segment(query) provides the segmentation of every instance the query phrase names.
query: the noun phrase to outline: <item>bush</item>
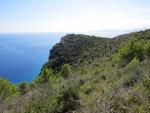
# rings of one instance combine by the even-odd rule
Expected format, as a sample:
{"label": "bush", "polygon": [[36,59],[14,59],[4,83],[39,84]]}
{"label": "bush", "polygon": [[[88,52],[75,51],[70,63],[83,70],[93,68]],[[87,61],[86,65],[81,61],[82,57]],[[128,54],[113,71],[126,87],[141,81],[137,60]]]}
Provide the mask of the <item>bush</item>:
{"label": "bush", "polygon": [[84,68],[80,68],[80,74],[82,75],[87,74],[87,70]]}
{"label": "bush", "polygon": [[45,67],[41,70],[41,72],[37,78],[36,77],[35,83],[39,84],[46,83],[48,82],[50,77],[53,76],[54,76],[53,70],[51,68]]}
{"label": "bush", "polygon": [[145,77],[145,78],[143,82],[143,86],[144,86],[146,91],[150,94],[150,76],[149,76]]}
{"label": "bush", "polygon": [[123,47],[120,49],[119,50],[113,57],[113,59],[112,59],[114,63],[118,63],[122,65],[123,66],[125,66],[135,58],[139,60],[140,61],[142,61],[144,58],[144,54],[145,56],[144,52],[144,48],[143,41],[140,41],[132,40],[127,46]]}
{"label": "bush", "polygon": [[26,106],[26,110],[25,113],[69,113],[77,109],[79,106],[80,105],[78,99],[79,99],[79,95],[77,87],[71,85],[67,85],[67,86],[63,88],[51,95],[49,95],[45,93],[47,95],[38,98],[38,100],[33,100],[30,104]]}
{"label": "bush", "polygon": [[[145,111],[148,111],[144,108],[146,108],[146,106],[143,107],[143,105],[141,97],[138,95],[136,95],[132,93],[123,93],[125,94],[121,94],[113,97],[112,100],[111,107],[112,105],[111,110],[111,112],[114,113],[149,113]],[[140,112],[143,111],[145,112]]]}
{"label": "bush", "polygon": [[80,87],[80,89],[84,94],[89,95],[93,90],[93,88],[91,84],[87,83],[83,85]]}
{"label": "bush", "polygon": [[133,70],[140,64],[139,60],[136,58],[133,59],[133,60],[129,62],[129,64],[125,67],[127,71],[128,69],[128,71],[131,70],[132,71]]}
{"label": "bush", "polygon": [[92,70],[94,71],[94,75],[99,75],[102,71],[103,73],[104,69],[99,67],[96,67]]}
{"label": "bush", "polygon": [[147,41],[147,42],[144,47],[145,54],[149,57],[150,57],[150,41]]}
{"label": "bush", "polygon": [[29,90],[29,84],[26,82],[22,82],[19,86],[19,90],[22,96],[23,95]]}
{"label": "bush", "polygon": [[60,75],[65,78],[69,78],[67,77],[69,76],[73,73],[71,73],[70,65],[69,64],[65,64],[65,66],[64,64],[61,70]]}
{"label": "bush", "polygon": [[64,113],[75,110],[75,108],[76,110],[79,105],[79,101],[78,103],[79,96],[78,89],[74,86],[70,86],[66,88],[62,91],[60,98],[59,96],[59,100],[60,100],[62,104],[62,108],[61,112]]}
{"label": "bush", "polygon": [[140,63],[138,59],[136,58],[134,58],[125,68],[126,77],[125,80],[126,78],[124,85],[128,87],[132,86],[137,82],[142,81],[142,80],[144,76],[143,71],[140,67]]}
{"label": "bush", "polygon": [[16,86],[11,84],[8,80],[1,78],[0,79],[0,96],[8,97],[9,96],[16,93],[17,91],[17,87]]}

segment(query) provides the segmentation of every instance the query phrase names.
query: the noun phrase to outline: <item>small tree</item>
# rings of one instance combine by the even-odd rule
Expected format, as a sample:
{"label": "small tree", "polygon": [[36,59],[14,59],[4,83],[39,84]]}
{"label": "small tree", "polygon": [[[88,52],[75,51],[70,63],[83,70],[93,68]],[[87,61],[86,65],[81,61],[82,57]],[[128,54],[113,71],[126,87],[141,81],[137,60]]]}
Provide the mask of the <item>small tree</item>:
{"label": "small tree", "polygon": [[144,51],[146,55],[150,58],[150,41],[146,41],[148,42],[144,45]]}
{"label": "small tree", "polygon": [[27,92],[29,88],[29,84],[26,82],[24,82],[20,84],[19,87],[20,93],[23,95]]}
{"label": "small tree", "polygon": [[9,96],[16,93],[17,91],[17,87],[9,82],[8,80],[1,78],[0,79],[0,96],[8,97]]}
{"label": "small tree", "polygon": [[117,62],[121,64],[123,66],[125,66],[135,58],[139,60],[140,61],[142,61],[144,58],[144,45],[142,41],[140,41],[132,40],[130,43],[123,47],[118,50],[120,51],[116,52],[118,53],[114,55],[112,60],[113,60],[114,63],[118,63]]}
{"label": "small tree", "polygon": [[69,78],[67,77],[72,74],[71,71],[70,65],[68,64],[64,64],[61,70],[60,75],[65,78]]}
{"label": "small tree", "polygon": [[41,70],[41,71],[38,77],[35,79],[35,83],[39,84],[46,83],[48,82],[50,77],[53,76],[54,76],[53,70],[51,68],[45,67]]}
{"label": "small tree", "polygon": [[146,76],[143,81],[143,86],[144,86],[147,93],[150,94],[150,76]]}

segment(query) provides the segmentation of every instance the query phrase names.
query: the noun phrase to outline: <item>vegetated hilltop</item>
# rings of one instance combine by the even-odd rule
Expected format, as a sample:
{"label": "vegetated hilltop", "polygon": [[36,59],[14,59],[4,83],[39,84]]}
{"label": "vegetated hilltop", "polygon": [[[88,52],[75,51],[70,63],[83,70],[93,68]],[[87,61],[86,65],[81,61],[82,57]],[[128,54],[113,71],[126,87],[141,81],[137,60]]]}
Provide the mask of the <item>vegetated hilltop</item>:
{"label": "vegetated hilltop", "polygon": [[150,34],[150,30],[144,30],[146,31],[135,32],[118,36],[113,38],[107,38],[91,36],[79,34],[78,35],[72,34],[67,35],[61,38],[61,39],[60,43],[56,44],[50,51],[50,54],[48,64],[52,69],[56,70],[56,71],[61,69],[62,65],[63,65],[66,63],[76,67],[84,65],[88,65],[96,59],[98,58],[98,59],[102,57],[109,56],[118,50],[119,47],[125,45],[123,44],[127,44],[133,38],[138,40],[145,39],[145,40],[149,39]]}
{"label": "vegetated hilltop", "polygon": [[57,70],[59,71],[64,64],[67,63],[75,67],[77,67],[83,65],[87,65],[91,63],[91,62],[97,58],[103,57],[103,56],[112,54],[112,53],[116,51],[118,46],[112,39],[99,37],[84,35],[80,34],[76,35],[74,34],[70,34],[65,36],[61,39],[60,43],[56,44],[50,51],[50,54],[48,64],[51,68],[57,71]]}
{"label": "vegetated hilltop", "polygon": [[122,35],[116,37],[111,39],[92,36],[70,34],[62,37],[61,42],[57,44],[50,50],[50,54],[48,62],[43,66],[39,75],[32,83],[28,83],[24,82],[17,86],[10,83],[6,80],[0,78],[0,113],[58,113],[149,113],[150,109],[150,41],[150,30],[146,30],[144,31],[136,32],[128,34]]}

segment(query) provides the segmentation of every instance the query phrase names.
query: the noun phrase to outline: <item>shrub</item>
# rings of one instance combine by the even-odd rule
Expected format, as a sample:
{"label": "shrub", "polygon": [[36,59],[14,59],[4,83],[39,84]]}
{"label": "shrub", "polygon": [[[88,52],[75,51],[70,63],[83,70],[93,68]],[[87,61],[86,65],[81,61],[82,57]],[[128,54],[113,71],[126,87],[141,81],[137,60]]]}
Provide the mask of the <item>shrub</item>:
{"label": "shrub", "polygon": [[136,58],[133,59],[133,60],[129,62],[129,63],[126,67],[125,66],[126,70],[130,71],[128,70],[134,70],[139,64],[140,63],[138,59]]}
{"label": "shrub", "polygon": [[144,58],[144,46],[142,41],[140,41],[132,40],[127,46],[120,48],[118,52],[114,55],[113,54],[113,59],[112,59],[114,63],[119,63],[123,66],[125,66],[135,58],[136,58],[140,61],[142,61]]}
{"label": "shrub", "polygon": [[53,76],[54,76],[53,70],[51,68],[45,67],[41,70],[41,71],[38,77],[36,78],[35,83],[39,84],[46,83],[48,82],[50,77]]}
{"label": "shrub", "polygon": [[96,67],[93,69],[94,75],[99,75],[102,71],[103,73],[104,69],[99,67]]}
{"label": "shrub", "polygon": [[148,76],[146,77],[145,78],[143,82],[143,85],[148,93],[150,93],[150,76]]}
{"label": "shrub", "polygon": [[25,113],[69,113],[77,109],[79,106],[80,105],[78,99],[79,99],[79,95],[77,87],[71,85],[67,85],[67,86],[63,88],[51,95],[49,95],[46,93],[45,93],[46,95],[38,98],[38,101],[37,99],[32,101],[29,105],[26,106],[26,110]]}
{"label": "shrub", "polygon": [[126,78],[124,85],[128,87],[133,86],[136,82],[141,81],[142,81],[143,77],[144,77],[143,72],[144,71],[140,69],[140,63],[138,59],[136,58],[134,58],[125,68],[126,77],[125,80]]}
{"label": "shrub", "polygon": [[79,101],[78,103],[79,96],[78,89],[74,86],[70,86],[66,88],[62,91],[60,98],[59,96],[59,98],[61,101],[63,107],[62,108],[61,112],[63,113],[75,110],[75,108],[76,110],[79,105]]}
{"label": "shrub", "polygon": [[65,78],[69,78],[67,77],[72,74],[71,72],[70,65],[68,64],[64,64],[61,70],[60,75]]}
{"label": "shrub", "polygon": [[[111,112],[114,113],[142,113],[139,111],[142,111],[138,108],[141,108],[142,105],[140,96],[139,95],[135,95],[131,93],[123,93],[125,94],[121,94],[113,97],[111,105],[112,106],[111,108]],[[145,111],[147,110],[142,109]]]}
{"label": "shrub", "polygon": [[80,71],[81,76],[82,75],[87,74],[87,70],[85,68],[81,68]]}
{"label": "shrub", "polygon": [[0,79],[0,96],[8,97],[9,96],[16,93],[17,91],[17,87],[16,86],[11,84],[8,80],[1,78]]}
{"label": "shrub", "polygon": [[94,74],[97,75],[99,75],[101,70],[99,68],[95,68],[94,70]]}
{"label": "shrub", "polygon": [[93,90],[93,88],[91,84],[87,83],[83,85],[80,87],[80,89],[84,94],[89,95]]}
{"label": "shrub", "polygon": [[149,57],[150,57],[150,41],[146,41],[148,42],[144,45],[144,50],[146,55]]}
{"label": "shrub", "polygon": [[19,86],[19,90],[22,96],[23,95],[29,90],[29,84],[26,82],[22,82]]}

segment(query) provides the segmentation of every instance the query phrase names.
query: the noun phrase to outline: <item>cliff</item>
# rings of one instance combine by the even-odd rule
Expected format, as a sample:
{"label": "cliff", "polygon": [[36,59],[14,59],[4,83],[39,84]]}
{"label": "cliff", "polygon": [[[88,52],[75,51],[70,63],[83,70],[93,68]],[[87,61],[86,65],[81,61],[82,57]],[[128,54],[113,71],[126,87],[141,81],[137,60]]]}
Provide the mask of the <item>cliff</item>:
{"label": "cliff", "polygon": [[61,39],[60,43],[57,44],[53,46],[53,47],[50,51],[49,59],[48,64],[52,69],[56,71],[60,71],[61,67],[66,63],[70,64],[71,65],[76,68],[78,67],[87,65],[94,61],[95,59],[107,56],[111,56],[112,54],[118,50],[118,48],[128,43],[131,39],[135,38],[139,40],[142,39],[146,40],[150,38],[150,30],[144,30],[146,31],[135,32],[118,36],[113,38],[107,38],[92,36],[85,35],[79,34],[69,34],[61,38]]}
{"label": "cliff", "polygon": [[48,64],[51,68],[57,71],[59,71],[61,68],[63,64],[67,63],[75,67],[86,65],[87,65],[93,61],[94,59],[105,56],[106,55],[113,53],[117,50],[117,46],[113,41],[112,39],[99,37],[84,35],[79,34],[77,35],[73,34],[69,34],[61,38],[61,39],[60,43],[56,44],[50,51],[50,54]]}

